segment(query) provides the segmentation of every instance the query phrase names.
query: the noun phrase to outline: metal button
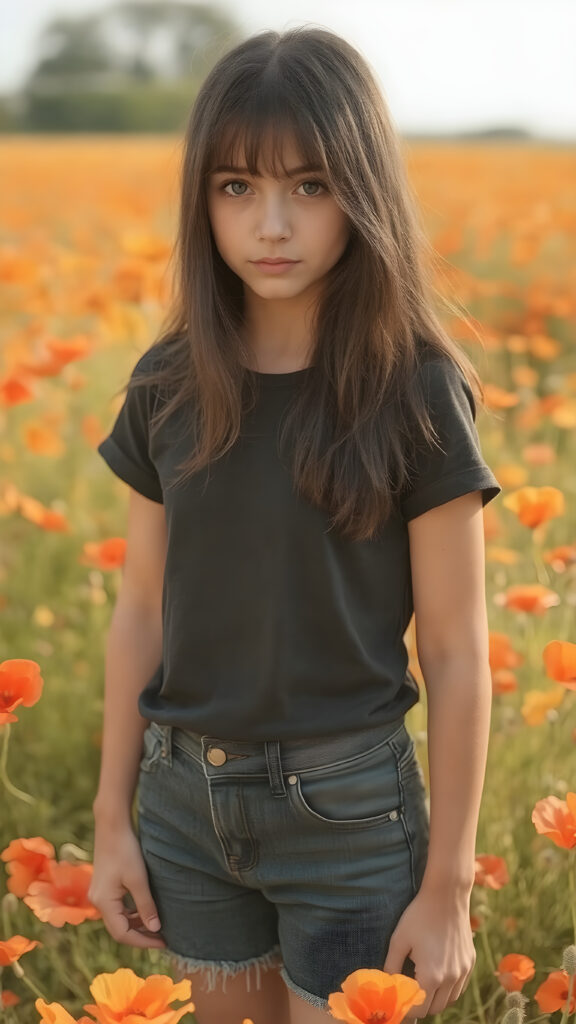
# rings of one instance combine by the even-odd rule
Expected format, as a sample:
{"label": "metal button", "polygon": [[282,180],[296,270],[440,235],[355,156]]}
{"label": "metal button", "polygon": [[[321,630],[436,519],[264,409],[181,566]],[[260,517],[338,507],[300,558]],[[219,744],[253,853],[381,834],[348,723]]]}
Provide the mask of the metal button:
{"label": "metal button", "polygon": [[207,758],[210,763],[215,766],[221,766],[227,761],[227,754],[223,749],[215,747],[209,747],[207,754]]}
{"label": "metal button", "polygon": [[298,777],[295,775],[291,775],[288,777],[288,781],[290,785],[294,785],[298,782]]}
{"label": "metal button", "polygon": [[394,811],[391,811],[389,816],[390,820],[396,820],[398,817],[398,813],[396,810],[392,810]]}

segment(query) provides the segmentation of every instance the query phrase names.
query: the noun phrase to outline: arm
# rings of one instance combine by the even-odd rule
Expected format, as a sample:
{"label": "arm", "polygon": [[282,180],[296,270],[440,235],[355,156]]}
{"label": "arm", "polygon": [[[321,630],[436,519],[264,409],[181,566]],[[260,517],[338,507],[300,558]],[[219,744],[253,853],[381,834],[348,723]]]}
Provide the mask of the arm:
{"label": "arm", "polygon": [[428,710],[428,750],[430,781],[430,836],[428,860],[422,886],[449,891],[461,890],[468,897],[474,883],[475,841],[486,765],[492,698],[485,591],[483,518],[479,492],[473,492],[438,507],[408,523],[411,553],[417,652],[426,687]]}
{"label": "arm", "polygon": [[[164,939],[155,933],[161,925],[156,905],[150,891],[148,876],[139,842],[132,827],[131,805],[138,774],[145,720],[139,713],[137,703],[140,692],[162,660],[161,598],[166,542],[164,507],[131,489],[127,545],[122,584],[113,615],[107,641],[104,720],[100,780],[93,806],[95,829],[93,874],[87,898],[100,910],[107,930],[116,941],[141,947],[165,948]],[[123,902],[127,892],[137,908],[131,912]]]}
{"label": "arm", "polygon": [[137,782],[143,734],[148,723],[139,713],[137,703],[140,692],[159,664],[162,656],[162,627],[156,614],[132,601],[126,593],[120,593],[115,607],[107,639],[102,749],[99,784],[93,807],[95,820],[122,823],[130,823],[132,801]]}
{"label": "arm", "polygon": [[147,498],[130,488],[126,555],[121,586],[108,633],[106,657],[102,752],[99,784],[93,807],[95,820],[126,824],[131,821],[131,805],[137,781],[143,734],[148,721],[139,714],[137,703],[139,694],[162,660],[162,616],[161,609],[163,577],[166,553],[166,527],[164,506]]}
{"label": "arm", "polygon": [[427,994],[423,1004],[413,1008],[407,1022],[440,1012],[457,1000],[466,987],[476,959],[469,913],[469,901],[474,881],[475,842],[487,753],[491,703],[487,615],[485,597],[484,539],[482,505],[479,491],[472,491],[437,506],[408,521],[418,656],[427,691],[430,783],[430,834],[427,863],[420,889],[400,919],[391,938],[384,968],[388,973],[400,972],[407,955],[414,962],[416,979]]}

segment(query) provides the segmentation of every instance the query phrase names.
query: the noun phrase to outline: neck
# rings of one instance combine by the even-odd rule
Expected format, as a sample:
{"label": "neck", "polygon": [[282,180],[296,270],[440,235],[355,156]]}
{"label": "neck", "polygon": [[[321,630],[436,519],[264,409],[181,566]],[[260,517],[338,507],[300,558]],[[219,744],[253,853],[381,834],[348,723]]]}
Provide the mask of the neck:
{"label": "neck", "polygon": [[299,296],[295,299],[277,300],[265,300],[251,292],[245,295],[244,313],[243,340],[250,352],[250,368],[263,372],[289,372],[305,368],[312,362],[312,326],[313,307],[309,298],[304,302],[304,296]]}

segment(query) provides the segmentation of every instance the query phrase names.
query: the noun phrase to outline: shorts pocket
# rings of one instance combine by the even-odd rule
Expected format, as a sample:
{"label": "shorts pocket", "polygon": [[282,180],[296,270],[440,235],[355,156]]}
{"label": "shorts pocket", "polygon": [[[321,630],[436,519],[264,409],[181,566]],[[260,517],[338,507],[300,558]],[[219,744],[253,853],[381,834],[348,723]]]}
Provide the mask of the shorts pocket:
{"label": "shorts pocket", "polygon": [[143,734],[142,747],[142,751],[139,768],[143,772],[152,773],[158,770],[161,760],[162,744],[163,740],[162,733],[157,724],[153,721],[148,724]]}
{"label": "shorts pocket", "polygon": [[[289,787],[294,805],[300,814],[336,829],[349,829],[368,828],[389,823],[391,828],[396,824],[403,830],[402,818],[403,806],[402,787],[399,774],[399,755],[388,740],[350,759],[315,769],[306,769],[288,777]],[[400,736],[400,743],[405,747],[405,740]]]}

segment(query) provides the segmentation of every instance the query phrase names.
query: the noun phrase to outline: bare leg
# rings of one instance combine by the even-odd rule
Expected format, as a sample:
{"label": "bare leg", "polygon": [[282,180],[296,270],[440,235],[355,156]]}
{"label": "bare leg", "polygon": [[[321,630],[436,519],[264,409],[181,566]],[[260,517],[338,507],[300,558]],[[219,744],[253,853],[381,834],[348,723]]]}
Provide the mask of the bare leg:
{"label": "bare leg", "polygon": [[256,1024],[291,1024],[286,986],[279,973],[279,966],[274,966],[262,971],[260,975],[260,988],[256,988],[252,977],[249,992],[244,971],[226,978],[225,991],[220,976],[213,991],[204,991],[204,972],[195,972],[189,974],[179,971],[175,971],[175,980],[190,979],[192,987],[191,998],[195,1005],[198,1024],[242,1024],[243,1018],[249,1018]]}

